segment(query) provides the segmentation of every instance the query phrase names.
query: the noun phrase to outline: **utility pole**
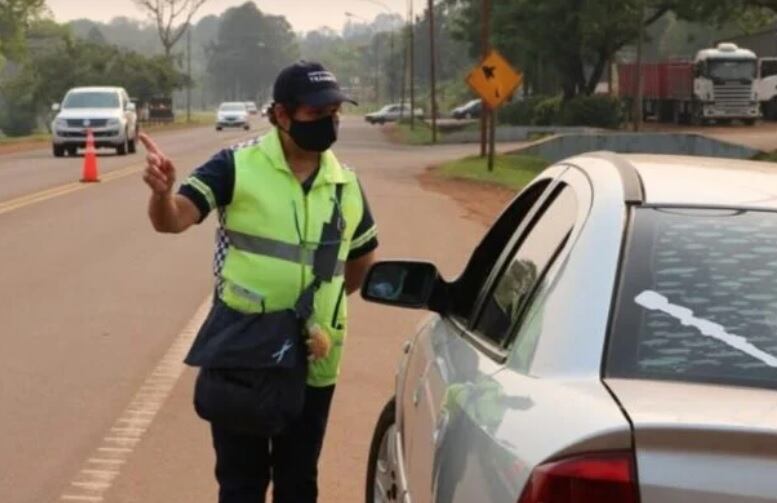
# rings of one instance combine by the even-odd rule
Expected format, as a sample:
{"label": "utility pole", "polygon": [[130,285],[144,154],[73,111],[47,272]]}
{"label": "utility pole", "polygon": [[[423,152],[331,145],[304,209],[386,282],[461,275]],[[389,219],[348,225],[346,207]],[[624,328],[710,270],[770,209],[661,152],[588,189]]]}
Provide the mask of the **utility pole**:
{"label": "utility pole", "polygon": [[191,91],[192,83],[191,60],[191,25],[187,25],[187,73],[188,79],[186,92],[187,112],[187,123],[191,123]]}
{"label": "utility pole", "polygon": [[436,85],[435,62],[436,59],[435,46],[434,13],[434,0],[428,0],[430,40],[430,70],[431,92],[432,135],[432,143],[436,143],[437,139],[437,114],[436,91]]}
{"label": "utility pole", "polygon": [[379,35],[375,35],[373,38],[375,46],[375,101],[378,106],[380,103],[380,77],[379,79],[380,71],[380,42]]}
{"label": "utility pole", "polygon": [[406,27],[403,31],[403,54],[401,83],[400,116],[400,123],[404,117],[404,105],[406,102],[406,90],[408,71],[408,48],[406,32]]}
{"label": "utility pole", "polygon": [[[390,50],[389,61],[390,69],[389,71],[393,76],[396,69],[396,59],[394,51],[394,30],[392,29],[389,33],[390,38],[389,40]],[[390,81],[390,99],[392,103],[396,101],[396,81],[393,77]]]}
{"label": "utility pole", "polygon": [[640,131],[643,119],[643,96],[644,92],[643,77],[643,70],[642,65],[645,30],[646,0],[642,0],[641,4],[639,24],[639,33],[637,45],[637,53],[635,69],[636,90],[632,113],[633,113],[633,128],[635,132]]}
{"label": "utility pole", "polygon": [[410,20],[409,43],[409,60],[410,58],[409,69],[410,74],[409,81],[410,103],[410,130],[414,129],[414,113],[415,105],[414,82],[414,25],[413,2],[414,1],[410,0]]}
{"label": "utility pole", "polygon": [[[490,0],[481,0],[481,59],[484,60],[487,56],[490,49]],[[480,157],[485,157],[487,153],[487,131],[490,115],[488,106],[485,100],[481,100],[480,125],[481,134],[480,149]]]}

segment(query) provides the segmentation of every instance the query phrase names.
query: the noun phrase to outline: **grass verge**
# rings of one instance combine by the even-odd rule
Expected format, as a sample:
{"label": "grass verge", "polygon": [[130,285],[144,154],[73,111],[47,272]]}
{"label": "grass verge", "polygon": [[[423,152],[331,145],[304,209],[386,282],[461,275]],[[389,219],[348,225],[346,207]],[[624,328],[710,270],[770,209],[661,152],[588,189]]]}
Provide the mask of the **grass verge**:
{"label": "grass verge", "polygon": [[495,184],[518,190],[522,188],[527,184],[541,171],[550,164],[540,157],[517,155],[501,155],[495,157],[493,170],[489,171],[487,167],[487,159],[478,157],[468,157],[440,165],[436,171],[439,175],[444,177],[464,179]]}
{"label": "grass verge", "polygon": [[[402,122],[392,125],[392,136],[395,141],[406,144],[415,145],[428,145],[432,144],[432,130],[427,123],[419,119],[414,122],[414,127],[411,129],[409,122]],[[438,139],[441,137],[440,133],[438,130]]]}

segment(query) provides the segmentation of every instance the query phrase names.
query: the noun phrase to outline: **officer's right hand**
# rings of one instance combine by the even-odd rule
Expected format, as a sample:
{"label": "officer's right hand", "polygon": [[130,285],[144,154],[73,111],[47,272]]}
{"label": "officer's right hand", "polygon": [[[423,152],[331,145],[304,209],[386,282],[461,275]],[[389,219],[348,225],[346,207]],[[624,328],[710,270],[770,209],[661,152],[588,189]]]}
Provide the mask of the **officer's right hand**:
{"label": "officer's right hand", "polygon": [[175,168],[170,159],[165,156],[153,140],[147,134],[140,132],[139,139],[147,150],[146,165],[143,176],[145,183],[150,187],[154,194],[161,195],[167,195],[171,193],[175,182],[176,174]]}

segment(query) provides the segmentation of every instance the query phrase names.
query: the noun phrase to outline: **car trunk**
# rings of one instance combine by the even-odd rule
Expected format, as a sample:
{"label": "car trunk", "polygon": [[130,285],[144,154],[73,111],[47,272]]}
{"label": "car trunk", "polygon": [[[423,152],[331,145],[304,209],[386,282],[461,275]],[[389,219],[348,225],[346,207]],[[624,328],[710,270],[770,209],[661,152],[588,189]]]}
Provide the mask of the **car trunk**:
{"label": "car trunk", "polygon": [[606,383],[615,395],[633,424],[638,478],[642,503],[777,503],[777,392],[771,390],[644,380],[606,379]]}

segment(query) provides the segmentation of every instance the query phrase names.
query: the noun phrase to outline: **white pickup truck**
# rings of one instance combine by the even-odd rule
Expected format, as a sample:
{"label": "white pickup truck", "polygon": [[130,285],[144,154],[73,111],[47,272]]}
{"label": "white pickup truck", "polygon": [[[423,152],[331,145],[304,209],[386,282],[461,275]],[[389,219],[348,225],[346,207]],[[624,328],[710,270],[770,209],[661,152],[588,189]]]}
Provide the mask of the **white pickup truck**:
{"label": "white pickup truck", "polygon": [[87,130],[92,129],[96,148],[114,148],[119,156],[135,152],[138,127],[135,104],[131,102],[125,89],[120,87],[79,87],[68,90],[61,104],[53,104],[52,109],[57,114],[51,125],[53,144],[53,156],[62,157],[66,152],[72,156],[76,155],[78,148],[84,148],[86,143]]}
{"label": "white pickup truck", "polygon": [[[365,120],[371,124],[383,124],[387,122],[392,122],[397,121],[401,118],[410,118],[410,104],[400,104],[396,103],[386,105],[379,110],[365,115]],[[415,108],[413,114],[415,118],[423,118],[423,110],[420,108]]]}

